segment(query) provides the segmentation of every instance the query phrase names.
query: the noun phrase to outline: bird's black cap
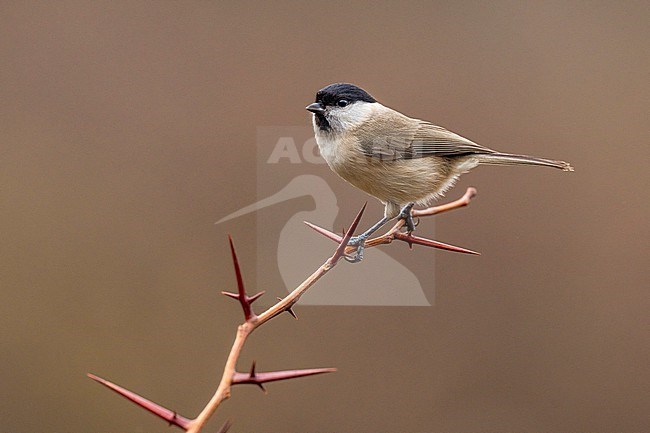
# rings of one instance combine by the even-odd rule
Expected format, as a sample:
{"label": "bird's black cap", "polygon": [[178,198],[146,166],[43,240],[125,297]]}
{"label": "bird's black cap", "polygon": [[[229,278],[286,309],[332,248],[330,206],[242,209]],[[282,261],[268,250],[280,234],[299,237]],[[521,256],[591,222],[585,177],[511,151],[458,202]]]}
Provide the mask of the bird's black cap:
{"label": "bird's black cap", "polygon": [[318,91],[316,95],[316,101],[326,106],[331,105],[335,105],[339,100],[344,99],[351,103],[359,101],[369,102],[371,103],[378,102],[369,93],[355,85],[347,83],[335,83],[327,86]]}

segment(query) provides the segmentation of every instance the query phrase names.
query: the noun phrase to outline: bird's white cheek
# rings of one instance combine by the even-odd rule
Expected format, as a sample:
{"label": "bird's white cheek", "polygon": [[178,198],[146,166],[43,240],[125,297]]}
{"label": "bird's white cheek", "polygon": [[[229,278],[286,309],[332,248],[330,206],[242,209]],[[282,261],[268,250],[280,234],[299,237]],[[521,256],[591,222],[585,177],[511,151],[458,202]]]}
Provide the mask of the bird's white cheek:
{"label": "bird's white cheek", "polygon": [[358,102],[338,111],[338,119],[343,130],[355,128],[365,122],[367,119],[371,117],[378,104],[374,104]]}

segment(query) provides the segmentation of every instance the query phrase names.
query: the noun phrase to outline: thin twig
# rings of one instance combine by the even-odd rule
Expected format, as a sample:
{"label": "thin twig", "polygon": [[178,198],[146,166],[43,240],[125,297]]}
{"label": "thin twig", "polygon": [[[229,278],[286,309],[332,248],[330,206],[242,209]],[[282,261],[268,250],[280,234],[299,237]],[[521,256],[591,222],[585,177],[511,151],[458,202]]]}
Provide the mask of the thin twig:
{"label": "thin twig", "polygon": [[246,340],[251,333],[260,326],[293,306],[306,291],[337,264],[342,256],[349,240],[356,229],[365,209],[365,204],[357,215],[346,234],[342,239],[334,254],[327,260],[309,277],[300,285],[277,303],[258,316],[254,315],[243,324],[238,327],[237,335],[226,363],[220,384],[212,398],[201,412],[195,419],[190,421],[187,433],[198,433],[223,400],[230,398],[230,392],[236,372],[235,367],[240,354]]}

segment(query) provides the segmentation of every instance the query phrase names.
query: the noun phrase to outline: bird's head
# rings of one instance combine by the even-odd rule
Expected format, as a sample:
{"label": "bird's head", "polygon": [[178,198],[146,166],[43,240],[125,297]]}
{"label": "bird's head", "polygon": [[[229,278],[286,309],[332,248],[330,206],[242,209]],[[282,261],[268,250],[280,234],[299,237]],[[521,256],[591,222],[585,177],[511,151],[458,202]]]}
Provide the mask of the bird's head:
{"label": "bird's head", "polygon": [[306,109],[313,113],[313,119],[314,127],[317,131],[326,132],[344,132],[347,128],[355,126],[362,122],[368,117],[372,110],[372,106],[376,105],[377,101],[366,91],[355,85],[347,83],[335,83],[327,86],[318,91],[316,95],[315,102],[307,106]]}

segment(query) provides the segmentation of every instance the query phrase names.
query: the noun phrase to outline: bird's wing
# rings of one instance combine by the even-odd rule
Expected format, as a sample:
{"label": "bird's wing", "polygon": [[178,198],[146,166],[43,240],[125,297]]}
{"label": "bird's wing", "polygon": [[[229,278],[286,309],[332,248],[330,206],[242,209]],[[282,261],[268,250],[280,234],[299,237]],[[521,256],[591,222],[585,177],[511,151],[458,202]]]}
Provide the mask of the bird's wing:
{"label": "bird's wing", "polygon": [[458,156],[472,154],[494,153],[495,151],[475,143],[442,127],[421,120],[413,122],[405,122],[400,119],[390,120],[379,128],[385,132],[375,136],[371,143],[362,143],[363,153],[368,156],[386,159],[411,159],[432,156]]}
{"label": "bird's wing", "polygon": [[450,156],[472,154],[491,153],[495,153],[495,151],[475,143],[470,140],[452,132],[447,130],[443,127],[437,126],[425,121],[421,121],[415,133],[411,144],[414,154],[421,156],[437,155],[442,156]]}

